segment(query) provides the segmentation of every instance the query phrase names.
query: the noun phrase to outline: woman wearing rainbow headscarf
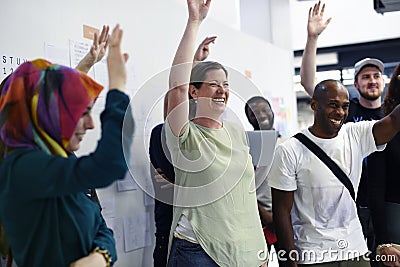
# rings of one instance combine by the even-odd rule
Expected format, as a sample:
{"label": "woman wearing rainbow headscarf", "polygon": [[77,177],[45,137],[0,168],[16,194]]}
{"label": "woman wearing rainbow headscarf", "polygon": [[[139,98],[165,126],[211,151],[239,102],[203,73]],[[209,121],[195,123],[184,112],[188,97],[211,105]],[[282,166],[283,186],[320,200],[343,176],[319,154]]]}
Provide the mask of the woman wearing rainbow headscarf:
{"label": "woman wearing rainbow headscarf", "polygon": [[[108,64],[110,89],[107,95],[105,108],[101,115],[102,135],[95,151],[89,155],[77,158],[74,154],[88,129],[93,129],[94,125],[91,115],[91,108],[103,88],[83,72],[40,59],[24,63],[2,84],[0,99],[0,221],[3,225],[16,263],[19,267],[52,266],[111,266],[116,260],[115,243],[112,232],[107,226],[100,212],[98,205],[85,194],[88,188],[106,187],[116,179],[123,178],[127,170],[127,164],[122,146],[129,145],[132,132],[125,132],[126,125],[133,129],[132,116],[124,116],[128,109],[129,99],[124,92],[126,81],[125,63],[128,57],[121,52],[122,31],[117,24],[108,41],[109,45]],[[123,144],[122,139],[128,140]]]}

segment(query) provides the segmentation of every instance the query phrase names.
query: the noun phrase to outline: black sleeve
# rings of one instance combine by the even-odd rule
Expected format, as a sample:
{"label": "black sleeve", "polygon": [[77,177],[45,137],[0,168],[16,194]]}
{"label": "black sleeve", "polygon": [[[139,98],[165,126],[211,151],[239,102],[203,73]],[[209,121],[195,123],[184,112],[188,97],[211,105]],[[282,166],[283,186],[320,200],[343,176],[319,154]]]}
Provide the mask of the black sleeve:
{"label": "black sleeve", "polygon": [[173,166],[170,161],[169,151],[167,150],[167,146],[165,142],[165,136],[163,132],[163,124],[160,124],[153,128],[151,133],[149,151],[150,156],[150,160],[154,168],[160,168],[164,173],[167,177],[169,181],[173,183],[175,179],[175,175]]}
{"label": "black sleeve", "polygon": [[367,167],[368,173],[367,179],[368,187],[368,204],[370,208],[373,225],[376,236],[377,244],[381,244],[386,242],[385,231],[385,215],[384,208],[386,185],[386,154],[385,149],[384,151],[372,153],[367,159],[368,161]]}

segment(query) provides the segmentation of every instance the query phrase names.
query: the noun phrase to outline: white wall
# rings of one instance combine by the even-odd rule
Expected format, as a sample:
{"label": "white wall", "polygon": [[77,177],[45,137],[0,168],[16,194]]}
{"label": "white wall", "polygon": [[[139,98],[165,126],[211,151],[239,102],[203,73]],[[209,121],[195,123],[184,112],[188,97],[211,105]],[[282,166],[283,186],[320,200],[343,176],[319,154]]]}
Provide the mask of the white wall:
{"label": "white wall", "polygon": [[[332,17],[332,20],[327,28],[318,40],[318,47],[325,47],[365,42],[382,40],[386,39],[399,38],[400,34],[400,30],[397,26],[400,19],[400,12],[390,12],[382,14],[377,13],[373,7],[373,0],[325,0],[326,8],[324,18]],[[318,1],[303,1],[291,0],[291,16],[292,30],[293,50],[303,50],[305,45],[307,34],[307,27],[308,9]]]}
{"label": "white wall", "polygon": [[[30,59],[44,56],[44,43],[51,43],[58,47],[68,48],[68,40],[82,40],[82,25],[85,24],[99,28],[104,24],[115,25],[118,21],[124,30],[123,48],[131,55],[131,63],[135,68],[135,81],[141,88],[129,88],[136,92],[132,100],[136,124],[135,141],[133,149],[132,172],[138,181],[149,175],[147,149],[150,128],[162,121],[162,96],[167,88],[167,71],[183,31],[187,16],[187,8],[184,0],[169,1],[161,0],[115,0],[111,1],[99,0],[72,0],[68,1],[50,0],[23,1],[1,0],[2,16],[0,17],[2,42],[0,44],[0,53],[19,56]],[[254,95],[263,94],[267,97],[274,99],[273,105],[281,115],[279,125],[290,135],[297,130],[296,98],[292,88],[292,50],[279,47],[237,31],[238,1],[233,2],[226,0],[224,6],[220,6],[219,13],[215,13],[203,23],[199,36],[199,43],[205,36],[214,34],[218,36],[216,43],[212,45],[210,59],[219,61],[230,68],[230,80],[232,89],[229,107],[233,115],[242,122],[245,128],[251,129],[244,115],[244,101]],[[144,195],[141,189],[117,194],[115,184],[99,192],[101,199],[115,196],[115,216],[133,216],[138,213],[153,210],[144,206]],[[151,266],[153,246],[127,253],[119,250],[119,260],[115,266]],[[87,135],[78,154],[83,154],[93,150],[100,134],[97,120],[97,129]],[[243,75],[246,71],[252,75],[251,81]],[[154,228],[150,234],[153,238]]]}

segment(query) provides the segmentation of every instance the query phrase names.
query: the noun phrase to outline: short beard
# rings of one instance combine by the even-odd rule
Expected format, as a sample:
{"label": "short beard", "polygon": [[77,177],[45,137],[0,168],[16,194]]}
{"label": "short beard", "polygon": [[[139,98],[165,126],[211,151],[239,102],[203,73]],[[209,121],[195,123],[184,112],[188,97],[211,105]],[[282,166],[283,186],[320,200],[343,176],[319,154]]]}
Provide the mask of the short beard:
{"label": "short beard", "polygon": [[365,93],[363,93],[359,91],[360,96],[367,100],[373,101],[381,97],[382,93],[382,92],[377,96],[372,96]]}

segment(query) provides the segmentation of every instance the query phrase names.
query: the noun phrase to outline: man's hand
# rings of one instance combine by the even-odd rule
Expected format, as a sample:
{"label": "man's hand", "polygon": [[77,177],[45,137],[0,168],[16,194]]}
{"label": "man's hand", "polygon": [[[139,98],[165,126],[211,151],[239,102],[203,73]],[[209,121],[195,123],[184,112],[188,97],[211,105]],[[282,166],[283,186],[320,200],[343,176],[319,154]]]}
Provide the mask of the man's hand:
{"label": "man's hand", "polygon": [[323,4],[321,9],[320,11],[321,1],[319,1],[319,2],[309,9],[308,23],[307,28],[308,33],[308,37],[315,38],[317,38],[326,28],[330,22],[332,18],[328,18],[324,23],[323,18],[323,16],[325,8],[325,4]]}
{"label": "man's hand", "polygon": [[383,247],[379,249],[380,257],[380,259],[384,265],[394,267],[400,267],[400,251],[394,247]]}

